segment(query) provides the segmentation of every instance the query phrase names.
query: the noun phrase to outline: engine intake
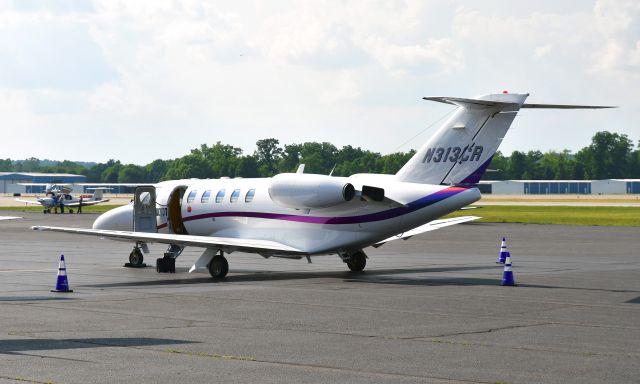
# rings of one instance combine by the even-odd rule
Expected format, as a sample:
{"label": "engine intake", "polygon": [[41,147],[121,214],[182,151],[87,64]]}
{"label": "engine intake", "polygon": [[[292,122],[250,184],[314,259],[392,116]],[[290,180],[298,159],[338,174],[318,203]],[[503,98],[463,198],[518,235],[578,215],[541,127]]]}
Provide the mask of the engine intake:
{"label": "engine intake", "polygon": [[343,177],[333,177],[325,175],[309,174],[297,174],[286,173],[273,176],[269,190],[269,194],[272,200],[277,204],[285,207],[298,209],[325,208],[333,206],[350,201],[354,198],[356,192],[354,186]]}

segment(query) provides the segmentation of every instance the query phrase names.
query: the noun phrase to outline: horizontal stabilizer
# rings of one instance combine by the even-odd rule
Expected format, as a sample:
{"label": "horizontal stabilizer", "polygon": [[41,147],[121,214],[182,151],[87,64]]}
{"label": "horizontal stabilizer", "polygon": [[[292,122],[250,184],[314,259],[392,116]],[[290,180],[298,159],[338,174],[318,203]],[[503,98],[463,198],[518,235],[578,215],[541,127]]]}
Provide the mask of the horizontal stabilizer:
{"label": "horizontal stabilizer", "polygon": [[581,105],[572,105],[550,104],[532,104],[526,103],[521,106],[521,108],[544,109],[600,109],[613,108],[617,108],[617,106],[603,106]]}
{"label": "horizontal stabilizer", "polygon": [[434,220],[430,222],[405,232],[396,235],[386,239],[380,242],[375,245],[376,247],[381,245],[387,242],[399,239],[407,239],[413,236],[426,232],[462,223],[477,220],[481,217],[473,216],[462,216],[458,217],[446,219]]}
{"label": "horizontal stabilizer", "polygon": [[471,109],[497,108],[500,110],[517,110],[519,106],[519,103],[489,100],[473,99],[468,98],[446,97],[423,97],[424,100],[433,101],[448,104],[455,105]]}
{"label": "horizontal stabilizer", "polygon": [[21,219],[22,217],[5,216],[0,216],[0,220],[8,220]]}

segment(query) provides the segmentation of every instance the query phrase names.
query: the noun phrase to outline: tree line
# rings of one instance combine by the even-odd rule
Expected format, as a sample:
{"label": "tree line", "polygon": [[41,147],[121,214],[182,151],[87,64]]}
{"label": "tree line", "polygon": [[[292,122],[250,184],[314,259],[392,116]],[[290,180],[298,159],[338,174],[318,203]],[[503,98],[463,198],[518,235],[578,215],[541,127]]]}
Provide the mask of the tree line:
{"label": "tree line", "polygon": [[[88,182],[109,183],[153,183],[166,180],[190,178],[249,177],[269,177],[282,172],[294,172],[299,164],[305,163],[305,173],[331,174],[337,176],[347,176],[357,173],[377,173],[394,174],[415,154],[415,150],[394,153],[385,155],[349,145],[339,148],[328,142],[312,142],[280,145],[279,140],[272,138],[257,140],[255,152],[245,155],[240,148],[218,142],[212,145],[203,144],[186,155],[172,160],[157,159],[147,165],[123,164],[116,159],[94,165],[69,161],[53,162],[30,158],[22,161],[0,160],[0,172],[23,172],[68,173],[86,175]],[[542,152],[538,151],[514,151],[508,157],[497,151],[484,180],[527,179],[579,179],[640,178],[640,141],[636,149],[627,135],[603,131],[595,134],[590,145],[573,154],[570,150]]]}

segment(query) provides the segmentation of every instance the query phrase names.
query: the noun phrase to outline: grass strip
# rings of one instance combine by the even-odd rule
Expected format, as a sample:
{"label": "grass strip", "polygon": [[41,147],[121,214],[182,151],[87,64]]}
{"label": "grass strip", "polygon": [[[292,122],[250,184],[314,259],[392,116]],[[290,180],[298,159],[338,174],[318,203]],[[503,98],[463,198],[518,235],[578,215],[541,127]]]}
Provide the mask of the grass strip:
{"label": "grass strip", "polygon": [[[30,212],[43,212],[43,207],[39,205],[30,205],[26,206],[22,205],[20,206],[16,206],[0,207],[0,211]],[[82,207],[82,213],[103,213],[112,209],[122,205],[113,205],[97,204],[99,205],[85,206]],[[73,209],[75,214],[77,207],[65,207],[65,212],[66,214],[69,208]],[[53,213],[53,208],[51,208],[51,209]]]}
{"label": "grass strip", "polygon": [[597,226],[640,226],[640,207],[568,206],[548,206],[488,205],[472,210],[457,211],[445,217],[453,217],[473,215],[482,217],[478,222],[497,223],[555,224],[568,225]]}
{"label": "grass strip", "polygon": [[[640,226],[640,207],[616,207],[594,206],[543,206],[533,205],[529,206],[513,205],[485,205],[473,210],[457,211],[445,217],[453,217],[473,215],[483,217],[478,222],[499,223],[555,224],[570,225],[597,226]],[[102,213],[121,205],[100,205],[83,207],[83,213]],[[41,212],[42,208],[38,206],[17,207],[0,207],[0,211],[31,212]]]}

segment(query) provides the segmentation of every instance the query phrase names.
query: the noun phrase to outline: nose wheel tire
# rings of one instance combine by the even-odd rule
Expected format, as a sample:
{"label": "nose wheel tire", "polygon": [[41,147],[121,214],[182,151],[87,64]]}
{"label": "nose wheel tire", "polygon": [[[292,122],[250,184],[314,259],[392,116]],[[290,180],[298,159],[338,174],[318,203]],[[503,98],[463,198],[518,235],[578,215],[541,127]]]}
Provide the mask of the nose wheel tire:
{"label": "nose wheel tire", "polygon": [[228,267],[228,262],[224,256],[216,255],[212,259],[208,266],[209,272],[213,278],[218,279],[222,279],[227,275],[229,266]]}
{"label": "nose wheel tire", "polygon": [[355,252],[349,259],[346,263],[349,269],[354,272],[359,272],[363,271],[366,265],[366,255],[362,252]]}

